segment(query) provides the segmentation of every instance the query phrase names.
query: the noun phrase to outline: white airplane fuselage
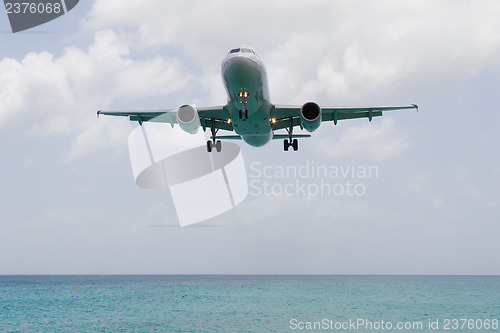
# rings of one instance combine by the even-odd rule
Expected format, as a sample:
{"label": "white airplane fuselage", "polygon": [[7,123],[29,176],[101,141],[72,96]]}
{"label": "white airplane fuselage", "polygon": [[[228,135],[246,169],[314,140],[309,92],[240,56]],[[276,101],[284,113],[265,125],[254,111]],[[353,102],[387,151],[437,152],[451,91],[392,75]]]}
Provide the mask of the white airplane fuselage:
{"label": "white airplane fuselage", "polygon": [[270,119],[270,114],[272,107],[270,100],[266,70],[261,58],[250,49],[246,52],[239,52],[229,53],[222,63],[222,76],[228,99],[227,105],[230,115],[234,130],[244,141],[253,146],[262,146],[271,140],[273,135]]}

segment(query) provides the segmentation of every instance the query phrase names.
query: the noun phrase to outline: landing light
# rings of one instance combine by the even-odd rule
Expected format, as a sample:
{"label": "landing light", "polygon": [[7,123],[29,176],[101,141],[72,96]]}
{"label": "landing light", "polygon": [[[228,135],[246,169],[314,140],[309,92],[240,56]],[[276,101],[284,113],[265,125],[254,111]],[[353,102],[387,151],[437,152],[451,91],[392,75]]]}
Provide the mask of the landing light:
{"label": "landing light", "polygon": [[276,122],[276,118],[272,118],[271,121],[272,124],[275,124]]}
{"label": "landing light", "polygon": [[228,119],[227,122],[229,124],[231,124],[231,119]]}

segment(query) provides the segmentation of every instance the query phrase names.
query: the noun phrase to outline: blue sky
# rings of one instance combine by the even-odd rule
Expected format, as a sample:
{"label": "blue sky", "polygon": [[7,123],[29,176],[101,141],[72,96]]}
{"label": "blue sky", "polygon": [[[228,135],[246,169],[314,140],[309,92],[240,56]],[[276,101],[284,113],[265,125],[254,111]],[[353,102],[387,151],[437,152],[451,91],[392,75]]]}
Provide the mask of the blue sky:
{"label": "blue sky", "polygon": [[[251,5],[229,1],[184,1],[180,2],[97,0],[83,2],[59,19],[24,33],[11,34],[6,15],[0,15],[0,147],[2,158],[0,240],[0,274],[173,273],[224,274],[271,273],[338,274],[499,274],[500,158],[498,151],[500,48],[500,4],[495,1],[349,1],[290,1],[285,7],[274,1],[256,1]],[[419,104],[420,111],[389,112],[371,122],[359,120],[323,124],[309,140],[301,140],[299,152],[283,152],[281,140],[259,149],[241,145],[247,168],[254,161],[270,167],[301,166],[306,162],[329,166],[376,165],[379,171],[377,178],[360,181],[367,190],[363,197],[333,196],[250,196],[237,208],[196,227],[179,229],[169,192],[139,189],[133,181],[126,140],[136,124],[110,117],[95,118],[96,109],[174,108],[190,102],[200,106],[224,104],[226,99],[220,76],[220,63],[230,48],[242,44],[253,45],[266,62],[272,101],[279,104],[301,104],[313,100],[324,105],[370,105]],[[290,180],[270,179],[279,185]]]}

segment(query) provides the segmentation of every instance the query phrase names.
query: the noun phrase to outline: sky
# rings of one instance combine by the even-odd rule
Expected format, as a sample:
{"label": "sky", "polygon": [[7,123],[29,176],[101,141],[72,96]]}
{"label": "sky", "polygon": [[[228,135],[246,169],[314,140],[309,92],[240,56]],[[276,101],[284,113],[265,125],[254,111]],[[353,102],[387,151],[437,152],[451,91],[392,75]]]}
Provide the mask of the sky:
{"label": "sky", "polygon": [[[499,117],[500,93],[500,3],[495,0],[476,1],[454,0],[424,1],[288,1],[286,7],[280,1],[169,1],[92,0],[80,2],[73,10],[50,23],[13,35],[6,14],[0,14],[0,147],[2,175],[0,179],[0,274],[500,274],[500,190]],[[310,139],[300,139],[299,152],[283,152],[281,139],[256,149],[239,141],[247,170],[249,194],[241,204],[224,214],[191,227],[180,228],[169,191],[145,190],[134,183],[127,146],[128,135],[138,126],[124,118],[96,117],[97,109],[174,109],[187,103],[201,106],[224,105],[226,98],[219,67],[228,50],[242,44],[254,46],[266,63],[272,103],[301,105],[311,100],[327,106],[351,106],[419,104],[419,113],[411,110],[387,112],[369,122],[365,119],[323,123]],[[371,176],[353,175],[320,178],[281,175],[280,169],[318,166],[334,170],[376,170]],[[340,195],[306,195],[298,190],[290,195],[277,192],[288,184],[318,184],[322,181],[346,190]],[[347,182],[357,186],[358,194],[347,195]],[[264,193],[264,181],[276,191]]]}

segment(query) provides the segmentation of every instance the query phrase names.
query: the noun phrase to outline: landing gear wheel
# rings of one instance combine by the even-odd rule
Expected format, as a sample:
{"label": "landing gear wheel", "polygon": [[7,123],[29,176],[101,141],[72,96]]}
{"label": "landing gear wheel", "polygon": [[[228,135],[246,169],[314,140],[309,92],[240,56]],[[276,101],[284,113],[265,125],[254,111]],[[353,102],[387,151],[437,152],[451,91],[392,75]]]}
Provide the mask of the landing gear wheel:
{"label": "landing gear wheel", "polygon": [[248,110],[245,110],[245,119],[248,119]]}
{"label": "landing gear wheel", "polygon": [[207,141],[207,152],[209,152],[209,154],[212,150],[212,141]]}
{"label": "landing gear wheel", "polygon": [[288,151],[290,145],[289,144],[288,139],[285,139],[284,142],[284,151]]}
{"label": "landing gear wheel", "polygon": [[219,152],[220,152],[222,147],[221,145],[221,141],[219,140],[217,140],[215,144],[216,151]]}
{"label": "landing gear wheel", "polygon": [[296,139],[295,138],[292,142],[292,146],[294,151],[297,151],[298,149],[298,140]]}
{"label": "landing gear wheel", "polygon": [[242,119],[242,110],[239,110],[239,119]]}

